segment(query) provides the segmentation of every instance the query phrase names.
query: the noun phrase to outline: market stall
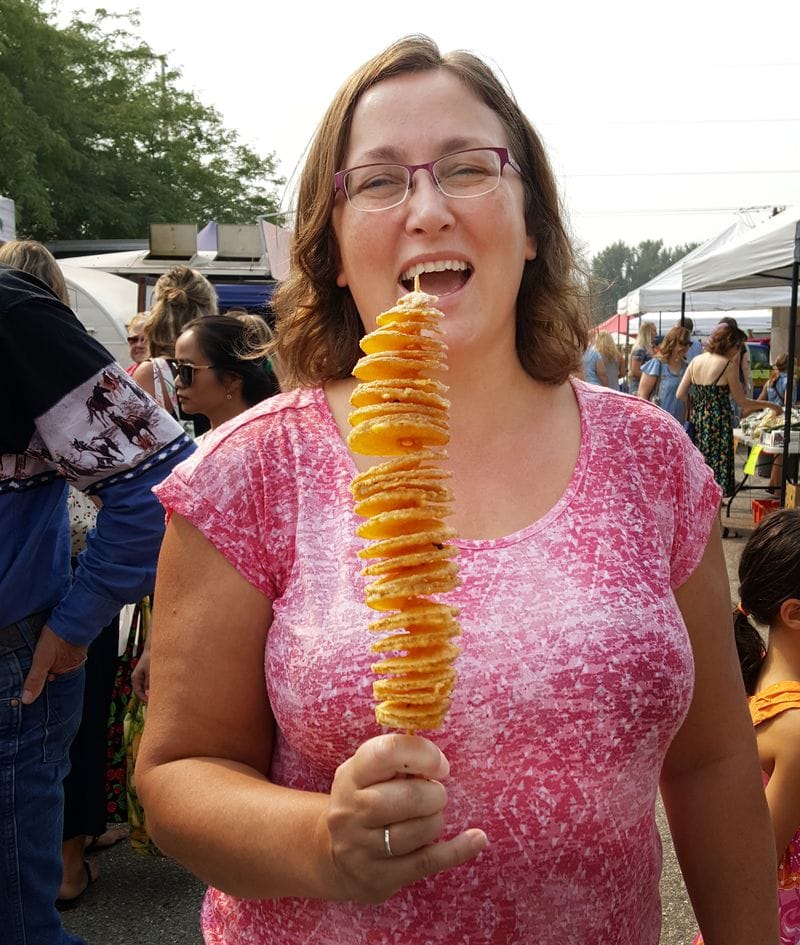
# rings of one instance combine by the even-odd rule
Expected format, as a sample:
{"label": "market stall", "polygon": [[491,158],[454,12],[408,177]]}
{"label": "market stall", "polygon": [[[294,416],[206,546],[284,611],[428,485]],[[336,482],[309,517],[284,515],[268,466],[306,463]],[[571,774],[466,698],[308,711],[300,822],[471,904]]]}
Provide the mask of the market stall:
{"label": "market stall", "polygon": [[[744,236],[714,252],[686,263],[682,273],[682,287],[684,292],[701,291],[721,291],[765,287],[782,287],[790,290],[788,346],[788,364],[795,364],[798,294],[798,282],[800,278],[800,206],[795,206],[776,215]],[[787,489],[793,411],[786,411],[783,423],[783,471],[781,493],[781,505],[785,505]],[[790,370],[787,375],[786,404],[793,403],[794,372]]]}

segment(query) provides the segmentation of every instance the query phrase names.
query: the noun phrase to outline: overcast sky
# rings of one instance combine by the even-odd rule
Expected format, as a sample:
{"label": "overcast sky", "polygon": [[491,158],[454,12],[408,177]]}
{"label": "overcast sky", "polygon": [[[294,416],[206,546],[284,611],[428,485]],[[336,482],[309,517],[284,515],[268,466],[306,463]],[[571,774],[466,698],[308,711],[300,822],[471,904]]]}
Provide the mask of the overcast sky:
{"label": "overcast sky", "polygon": [[[488,0],[382,2],[293,0],[284,3],[229,0],[211,5],[181,0],[107,0],[101,5],[111,13],[140,9],[139,35],[183,75],[181,84],[220,112],[226,125],[259,153],[274,152],[288,182],[283,204],[290,206],[298,166],[319,119],[342,81],[368,57],[404,34],[424,31],[445,50],[468,47],[499,68],[549,148],[575,237],[594,253],[616,240],[663,239],[667,245],[706,240],[722,231],[747,208],[800,203],[800,0],[764,0],[757,4],[724,4],[716,0],[608,0],[604,2]],[[61,23],[76,9],[91,10],[100,3],[60,0]],[[763,211],[749,214],[757,222]]]}

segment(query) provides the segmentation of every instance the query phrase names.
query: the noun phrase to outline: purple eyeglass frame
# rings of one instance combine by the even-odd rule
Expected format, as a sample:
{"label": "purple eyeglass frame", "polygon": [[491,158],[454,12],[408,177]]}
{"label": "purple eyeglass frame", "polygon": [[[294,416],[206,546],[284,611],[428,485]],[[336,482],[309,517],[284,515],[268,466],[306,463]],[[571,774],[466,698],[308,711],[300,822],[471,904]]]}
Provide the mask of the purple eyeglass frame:
{"label": "purple eyeglass frame", "polygon": [[394,206],[399,206],[406,200],[412,184],[414,175],[418,170],[424,170],[429,173],[436,187],[443,193],[435,176],[432,169],[434,164],[445,158],[458,154],[489,150],[494,152],[500,157],[500,176],[507,164],[521,176],[521,170],[510,156],[507,148],[503,147],[487,146],[459,150],[442,155],[433,161],[414,165],[403,164],[402,162],[390,161],[376,162],[344,169],[334,174],[334,194],[341,191],[349,201],[344,182],[345,176],[353,171],[369,167],[388,165],[405,167],[409,174],[409,183],[403,199]]}

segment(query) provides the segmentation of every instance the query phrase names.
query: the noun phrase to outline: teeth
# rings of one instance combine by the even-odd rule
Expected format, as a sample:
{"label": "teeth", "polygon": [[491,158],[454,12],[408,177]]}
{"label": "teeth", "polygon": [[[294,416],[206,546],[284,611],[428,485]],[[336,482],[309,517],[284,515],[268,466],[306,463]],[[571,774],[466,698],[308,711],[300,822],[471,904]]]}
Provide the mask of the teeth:
{"label": "teeth", "polygon": [[428,272],[437,272],[449,270],[462,271],[469,268],[468,264],[463,261],[457,260],[437,260],[417,264],[404,271],[401,276],[401,281],[413,280],[418,275]]}

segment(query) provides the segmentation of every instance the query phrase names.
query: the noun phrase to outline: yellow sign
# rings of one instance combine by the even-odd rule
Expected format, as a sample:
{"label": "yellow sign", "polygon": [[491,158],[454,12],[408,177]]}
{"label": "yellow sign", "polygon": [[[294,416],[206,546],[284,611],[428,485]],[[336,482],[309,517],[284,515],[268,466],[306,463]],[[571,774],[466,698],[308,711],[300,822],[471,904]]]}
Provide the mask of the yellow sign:
{"label": "yellow sign", "polygon": [[753,446],[743,468],[744,475],[751,476],[756,475],[756,467],[759,455],[762,451],[762,446],[759,444]]}

